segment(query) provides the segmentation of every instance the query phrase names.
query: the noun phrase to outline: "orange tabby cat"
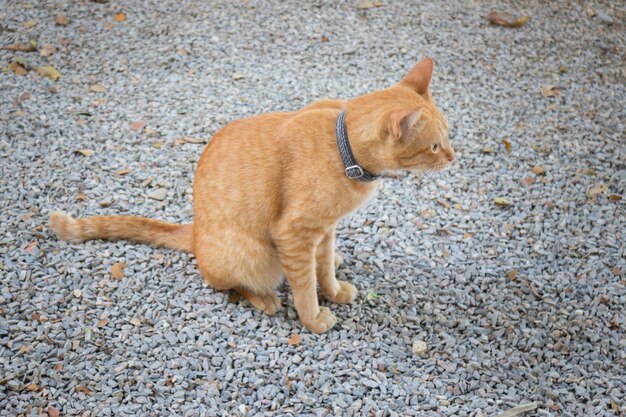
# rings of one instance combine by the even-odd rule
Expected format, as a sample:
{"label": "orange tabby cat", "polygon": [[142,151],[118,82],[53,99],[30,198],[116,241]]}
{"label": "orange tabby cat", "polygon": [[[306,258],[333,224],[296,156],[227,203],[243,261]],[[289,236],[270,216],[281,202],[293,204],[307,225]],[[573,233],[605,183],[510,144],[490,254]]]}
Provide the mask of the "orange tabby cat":
{"label": "orange tabby cat", "polygon": [[[133,216],[101,216],[78,219],[59,212],[51,214],[51,227],[60,238],[72,242],[80,242],[90,239],[123,239],[193,252],[206,282],[217,290],[236,290],[257,308],[273,315],[281,306],[275,292],[284,274],[290,285],[299,317],[306,327],[317,334],[333,327],[337,320],[329,309],[318,305],[316,282],[330,302],[349,303],[355,299],[356,289],[352,284],[335,279],[334,233],[339,220],[362,205],[373,195],[378,183],[376,175],[388,170],[410,170],[418,172],[444,169],[456,156],[448,141],[447,120],[436,108],[429,94],[429,86],[433,69],[433,59],[427,58],[419,62],[398,85],[347,101],[321,100],[295,112],[270,113],[232,122],[214,135],[201,157],[195,174],[194,193],[194,224],[179,225]],[[339,141],[350,143],[352,160],[339,150]]]}

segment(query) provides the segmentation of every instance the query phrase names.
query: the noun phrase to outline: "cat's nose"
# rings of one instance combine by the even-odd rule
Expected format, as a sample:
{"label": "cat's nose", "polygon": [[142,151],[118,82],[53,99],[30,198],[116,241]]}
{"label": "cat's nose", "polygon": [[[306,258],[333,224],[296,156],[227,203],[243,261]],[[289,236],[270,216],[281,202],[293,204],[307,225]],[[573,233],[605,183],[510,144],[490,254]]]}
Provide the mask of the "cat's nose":
{"label": "cat's nose", "polygon": [[455,157],[455,153],[453,149],[451,148],[450,148],[446,151],[446,155],[449,162],[450,162],[454,161]]}

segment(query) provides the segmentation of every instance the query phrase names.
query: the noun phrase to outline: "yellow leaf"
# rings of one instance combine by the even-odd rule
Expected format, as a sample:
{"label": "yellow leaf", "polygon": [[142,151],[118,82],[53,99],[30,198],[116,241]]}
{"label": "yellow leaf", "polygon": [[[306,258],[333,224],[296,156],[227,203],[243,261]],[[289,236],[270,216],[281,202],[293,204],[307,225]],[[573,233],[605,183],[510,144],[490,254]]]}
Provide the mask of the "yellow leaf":
{"label": "yellow leaf", "polygon": [[301,343],[301,335],[299,334],[293,334],[290,338],[288,342],[289,345],[292,346],[297,345]]}
{"label": "yellow leaf", "polygon": [[87,149],[79,149],[81,150],[77,150],[76,152],[83,155],[83,156],[90,157],[94,155],[94,151]]}
{"label": "yellow leaf", "polygon": [[510,152],[511,148],[511,144],[508,139],[503,139],[502,142],[505,146],[506,151],[509,152]]}
{"label": "yellow leaf", "polygon": [[494,200],[495,204],[503,206],[508,206],[512,205],[512,202],[506,198],[502,197],[496,197]]}
{"label": "yellow leaf", "polygon": [[124,13],[117,13],[116,15],[115,13],[114,20],[120,22],[127,20],[126,19],[126,17]]}
{"label": "yellow leaf", "polygon": [[111,273],[113,277],[113,278],[118,280],[123,278],[124,274],[124,269],[127,265],[124,263],[118,263],[120,262],[113,264],[111,268]]}
{"label": "yellow leaf", "polygon": [[45,65],[47,66],[42,66],[34,67],[34,69],[39,75],[47,77],[54,81],[58,80],[61,76],[61,75],[58,70],[56,70],[53,66],[49,65]]}

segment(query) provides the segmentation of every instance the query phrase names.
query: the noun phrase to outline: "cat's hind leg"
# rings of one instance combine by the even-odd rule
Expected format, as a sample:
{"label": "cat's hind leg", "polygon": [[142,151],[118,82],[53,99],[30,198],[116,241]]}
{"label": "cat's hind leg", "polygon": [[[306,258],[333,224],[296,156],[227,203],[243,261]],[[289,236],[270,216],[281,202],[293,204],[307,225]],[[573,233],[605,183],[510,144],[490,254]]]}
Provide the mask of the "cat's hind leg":
{"label": "cat's hind leg", "polygon": [[235,291],[242,296],[248,301],[256,308],[261,311],[269,315],[274,315],[281,307],[280,300],[274,292],[263,294],[258,294],[240,286],[235,288]]}

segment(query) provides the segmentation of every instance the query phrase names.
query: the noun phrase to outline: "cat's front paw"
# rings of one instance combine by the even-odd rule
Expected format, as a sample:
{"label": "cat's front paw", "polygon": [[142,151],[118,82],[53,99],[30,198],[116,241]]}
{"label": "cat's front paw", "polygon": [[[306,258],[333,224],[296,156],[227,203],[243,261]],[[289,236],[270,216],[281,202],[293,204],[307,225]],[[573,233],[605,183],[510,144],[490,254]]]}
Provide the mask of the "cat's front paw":
{"label": "cat's front paw", "polygon": [[351,303],[356,298],[357,290],[353,285],[345,281],[338,281],[339,286],[339,290],[334,294],[326,294],[327,298],[332,302],[337,303]]}
{"label": "cat's front paw", "polygon": [[330,310],[326,307],[320,307],[320,310],[318,314],[314,319],[310,320],[302,320],[306,328],[315,333],[320,334],[325,332],[332,328],[336,324],[337,320]]}

